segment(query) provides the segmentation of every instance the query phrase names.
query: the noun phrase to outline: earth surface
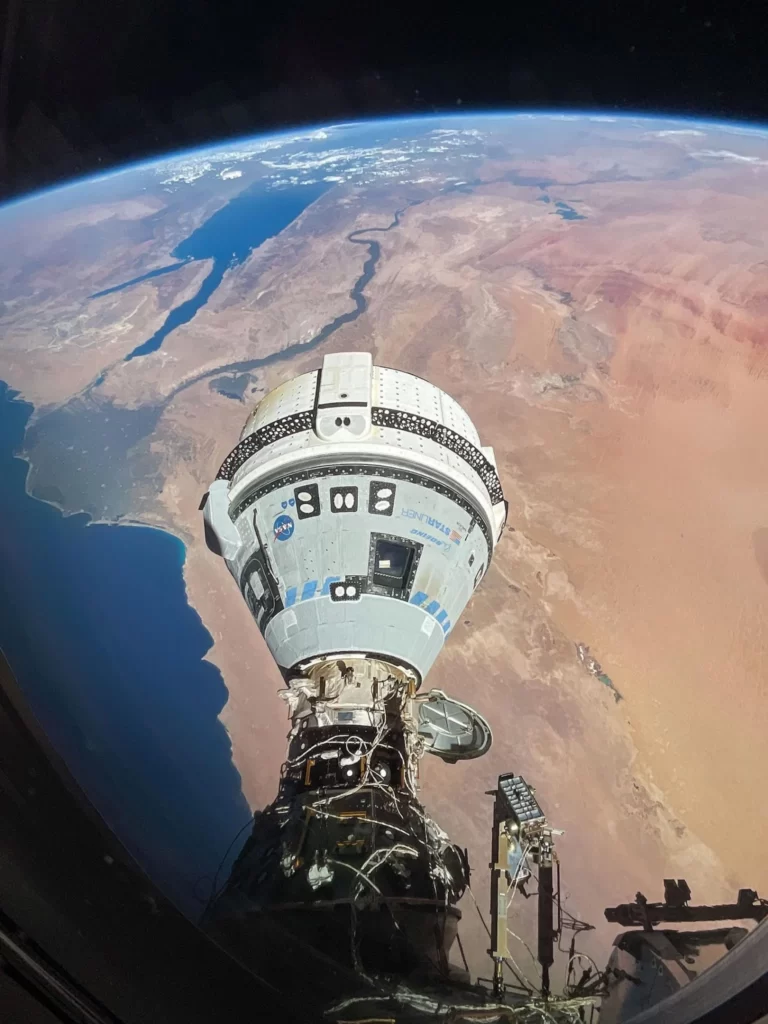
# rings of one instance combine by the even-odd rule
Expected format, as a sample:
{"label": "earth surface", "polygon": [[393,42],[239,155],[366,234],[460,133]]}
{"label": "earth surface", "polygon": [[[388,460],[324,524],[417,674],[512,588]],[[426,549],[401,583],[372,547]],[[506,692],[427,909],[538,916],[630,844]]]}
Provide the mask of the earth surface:
{"label": "earth surface", "polygon": [[[469,849],[478,908],[486,915],[491,802],[484,794],[503,770],[524,773],[557,827],[567,910],[595,927],[578,945],[603,963],[616,929],[603,921],[603,907],[631,900],[638,889],[659,900],[664,877],[686,877],[698,902],[730,901],[739,885],[768,890],[765,743],[768,713],[768,133],[744,126],[625,117],[538,115],[448,117],[334,126],[242,141],[168,158],[24,199],[0,209],[0,347],[3,532],[0,640],[34,709],[86,791],[129,849],[191,915],[199,911],[245,834],[250,812],[274,798],[287,728],[278,672],[229,574],[204,546],[199,501],[259,396],[290,376],[316,368],[327,351],[369,350],[377,362],[426,377],[461,401],[496,454],[510,510],[507,529],[489,573],[450,636],[428,682],[477,707],[493,725],[494,745],[486,758],[452,767],[426,758],[421,767],[424,803],[454,840]],[[511,920],[514,957],[532,978],[533,902],[520,899]],[[473,970],[488,974],[484,928],[466,896],[463,937]]]}

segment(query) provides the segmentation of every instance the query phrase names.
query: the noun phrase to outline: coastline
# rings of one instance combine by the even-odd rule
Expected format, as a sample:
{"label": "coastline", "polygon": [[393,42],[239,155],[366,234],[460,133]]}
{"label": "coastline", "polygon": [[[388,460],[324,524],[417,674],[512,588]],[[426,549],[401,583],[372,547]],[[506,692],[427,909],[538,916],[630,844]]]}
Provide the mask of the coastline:
{"label": "coastline", "polygon": [[[498,738],[487,763],[456,768],[426,763],[423,772],[423,799],[448,833],[469,846],[474,864],[484,863],[487,828],[484,805],[458,808],[449,794],[460,771],[464,790],[484,792],[496,771],[523,770],[537,785],[554,823],[567,826],[564,848],[569,878],[579,874],[579,883],[568,907],[593,922],[601,913],[601,904],[628,899],[638,885],[653,892],[666,869],[699,876],[711,899],[733,895],[728,889],[712,889],[727,876],[717,858],[685,825],[642,769],[643,755],[624,725],[624,704],[619,712],[609,690],[577,664],[570,636],[556,637],[553,655],[532,647],[529,632],[534,621],[551,632],[542,589],[535,577],[540,566],[553,567],[543,550],[518,530],[507,538],[486,584],[467,610],[467,621],[478,625],[459,624],[442,657],[439,682],[460,697],[478,676],[488,682],[478,696],[481,711],[491,718]],[[251,812],[270,802],[275,794],[288,723],[284,704],[276,694],[283,681],[228,572],[206,548],[201,535],[185,537],[173,522],[172,507],[166,521],[90,519],[83,525],[132,526],[169,535],[181,546],[180,573],[185,601],[208,639],[200,659],[214,667],[227,693],[217,719],[227,738],[232,768],[238,773],[242,795]],[[483,937],[473,916],[466,913],[467,949],[474,971],[484,970]],[[192,497],[199,485],[190,475],[183,483],[178,476],[166,482],[191,520],[198,512]],[[603,957],[612,937],[602,921],[587,946],[592,955]],[[590,852],[597,827],[611,837],[611,847]],[[486,896],[482,872],[475,891],[482,905]],[[591,813],[584,803],[584,788],[594,796]],[[525,584],[517,593],[510,589],[510,578]],[[508,666],[500,689],[499,666]],[[633,693],[625,694],[631,714]],[[29,494],[37,503],[55,504]],[[88,513],[62,513],[67,518]],[[31,459],[15,454],[29,466]],[[509,715],[514,728],[505,729]]]}
{"label": "coastline", "polygon": [[[64,503],[35,495],[35,446],[23,460],[26,497],[79,526],[133,526],[145,529],[152,550],[163,548],[168,561],[146,568],[143,592],[161,626],[170,610],[153,601],[172,584],[184,625],[160,660],[147,642],[152,615],[122,632],[59,635],[61,620],[78,627],[78,611],[45,604],[56,648],[50,670],[71,672],[58,693],[43,694],[62,722],[69,700],[81,735],[64,737],[94,770],[94,789],[106,805],[115,792],[97,787],[157,751],[159,767],[143,775],[144,792],[126,784],[126,832],[141,837],[147,821],[173,845],[174,860],[159,861],[175,884],[186,848],[212,844],[215,862],[229,842],[229,818],[274,799],[288,728],[285,704],[276,695],[284,683],[226,567],[204,545],[198,499],[216,471],[214,463],[239,435],[248,401],[232,401],[212,392],[213,379],[229,372],[252,373],[261,393],[292,374],[316,367],[317,345],[373,352],[380,364],[399,367],[438,383],[467,409],[485,442],[494,445],[516,531],[507,533],[483,585],[457,624],[427,684],[444,687],[485,714],[494,729],[494,746],[486,759],[450,767],[426,757],[422,763],[423,802],[452,839],[469,847],[479,903],[486,912],[489,804],[482,796],[500,772],[521,771],[535,787],[554,826],[566,828],[559,846],[573,914],[598,925],[579,945],[601,963],[616,932],[601,918],[604,905],[630,900],[638,888],[654,901],[662,895],[662,878],[687,876],[696,902],[731,901],[737,886],[768,887],[761,858],[768,823],[759,819],[764,686],[768,641],[768,553],[761,579],[755,558],[755,527],[768,531],[768,461],[761,442],[768,349],[761,343],[760,176],[619,133],[613,140],[583,138],[577,157],[533,138],[530,160],[507,153],[485,159],[471,185],[338,185],[229,272],[194,318],[147,360],[124,363],[125,354],[163,328],[170,311],[196,294],[213,265],[211,257],[120,294],[113,287],[82,314],[77,302],[85,282],[122,280],[117,272],[158,251],[160,233],[131,245],[120,220],[112,223],[94,257],[67,238],[66,260],[49,301],[45,292],[50,260],[31,270],[7,351],[39,406],[14,390],[32,408],[26,431],[50,416],[39,470]],[[67,602],[104,600],[120,612],[122,574],[105,545],[103,586],[95,572],[81,583],[74,558],[64,587],[50,558],[34,571]],[[486,936],[466,898],[462,934],[474,971],[486,971]],[[177,243],[202,226],[222,196],[218,183],[190,223],[173,214],[164,221]],[[116,549],[130,547],[137,531],[84,530],[85,548],[116,537]],[[92,694],[77,674],[100,643],[107,648]],[[587,643],[621,693],[621,703],[576,652]],[[122,711],[141,741],[114,747],[121,757],[109,762]],[[551,216],[552,198],[573,202],[587,217]],[[536,927],[516,900],[516,932]],[[199,713],[200,732],[180,730],[178,720]],[[65,507],[69,495],[100,514]],[[166,834],[161,813],[180,814]],[[616,181],[600,169],[615,159]],[[162,533],[180,544],[151,543]]]}
{"label": "coastline", "polygon": [[[86,512],[64,511],[29,490],[30,460],[18,453],[30,405],[14,388],[3,388],[1,455],[5,460],[5,485],[0,500],[5,520],[15,523],[11,563],[0,591],[3,612],[0,642],[33,714],[108,826],[186,914],[199,914],[198,881],[214,873],[229,843],[251,813],[233,757],[233,741],[219,716],[229,696],[223,677],[208,657],[215,640],[189,598],[184,573],[188,547],[173,529],[133,518],[130,522],[93,521]],[[42,590],[36,584],[51,563],[57,567]],[[123,526],[141,527],[133,530],[84,529],[88,526]]]}

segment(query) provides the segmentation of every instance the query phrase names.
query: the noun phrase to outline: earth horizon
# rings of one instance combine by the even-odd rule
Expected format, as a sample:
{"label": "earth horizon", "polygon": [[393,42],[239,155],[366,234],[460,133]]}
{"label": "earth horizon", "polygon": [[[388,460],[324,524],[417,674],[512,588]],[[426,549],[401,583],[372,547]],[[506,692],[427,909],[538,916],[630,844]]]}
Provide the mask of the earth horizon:
{"label": "earth horizon", "polygon": [[[615,932],[601,917],[604,906],[631,900],[638,889],[658,900],[664,877],[686,877],[696,902],[731,901],[739,887],[768,888],[761,850],[768,839],[768,821],[759,815],[768,711],[768,453],[762,440],[768,422],[768,216],[761,201],[768,183],[768,131],[753,126],[633,115],[463,113],[301,129],[175,154],[13,201],[0,208],[0,380],[0,454],[5,460],[1,645],[40,720],[95,804],[136,858],[193,917],[237,849],[237,830],[274,795],[285,747],[279,674],[232,580],[205,547],[198,503],[258,399],[285,378],[316,368],[326,352],[364,348],[376,362],[426,377],[461,402],[496,455],[509,509],[508,527],[483,585],[448,639],[428,682],[472,703],[492,724],[495,745],[486,757],[464,765],[422,764],[423,801],[452,838],[469,849],[478,906],[486,912],[490,802],[478,799],[503,771],[521,771],[558,828],[568,912],[594,925],[578,947],[604,963]],[[463,934],[473,972],[487,973],[484,927],[465,896]],[[510,926],[531,944],[534,910],[523,902]],[[531,978],[537,971],[521,941],[514,956]]]}

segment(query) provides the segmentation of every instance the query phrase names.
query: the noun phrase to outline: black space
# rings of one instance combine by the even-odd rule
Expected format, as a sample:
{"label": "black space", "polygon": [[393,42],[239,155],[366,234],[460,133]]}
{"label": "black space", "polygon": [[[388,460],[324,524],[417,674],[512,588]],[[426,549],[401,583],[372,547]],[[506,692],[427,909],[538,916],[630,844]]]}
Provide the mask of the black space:
{"label": "black space", "polygon": [[267,128],[392,113],[481,108],[568,108],[662,112],[768,122],[766,6],[754,0],[727,3],[660,2],[645,0],[468,4],[462,7],[376,2],[283,2],[264,7],[255,0],[0,0],[0,190],[6,195],[138,157]]}

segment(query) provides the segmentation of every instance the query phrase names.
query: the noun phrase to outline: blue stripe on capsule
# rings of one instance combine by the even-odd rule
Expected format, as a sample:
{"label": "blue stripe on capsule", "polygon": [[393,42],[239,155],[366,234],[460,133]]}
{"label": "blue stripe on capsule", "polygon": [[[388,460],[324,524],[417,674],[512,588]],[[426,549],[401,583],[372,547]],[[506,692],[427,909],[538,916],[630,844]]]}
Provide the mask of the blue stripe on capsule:
{"label": "blue stripe on capsule", "polygon": [[[433,615],[446,635],[453,625],[447,617],[447,613],[436,600],[430,600],[426,607],[423,603],[429,599],[427,592],[419,591],[411,596],[409,603],[422,607],[428,614]],[[300,601],[311,600],[318,595],[318,580],[304,581],[301,592]],[[328,596],[330,592],[330,587],[341,580],[341,576],[329,576],[325,580],[318,596]],[[297,602],[298,588],[293,586],[286,590],[285,607],[289,608]]]}
{"label": "blue stripe on capsule", "polygon": [[339,576],[330,576],[325,579],[321,592],[321,596],[329,595],[331,585],[336,582],[340,581],[341,577]]}

